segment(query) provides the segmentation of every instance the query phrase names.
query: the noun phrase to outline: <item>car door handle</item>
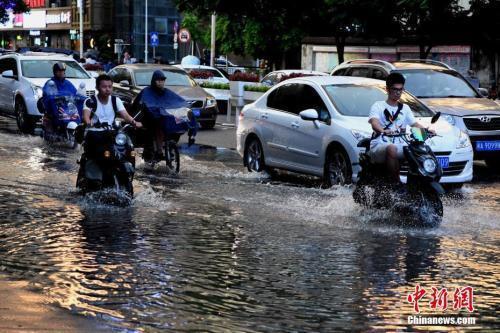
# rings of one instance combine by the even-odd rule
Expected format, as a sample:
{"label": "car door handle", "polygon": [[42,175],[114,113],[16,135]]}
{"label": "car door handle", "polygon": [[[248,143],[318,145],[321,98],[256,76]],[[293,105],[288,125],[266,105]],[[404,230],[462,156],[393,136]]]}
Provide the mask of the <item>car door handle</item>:
{"label": "car door handle", "polygon": [[293,122],[292,124],[291,122],[291,127],[294,128],[299,128],[300,127],[298,123],[297,122]]}
{"label": "car door handle", "polygon": [[261,118],[264,119],[268,119],[268,115],[269,114],[265,113],[261,115]]}

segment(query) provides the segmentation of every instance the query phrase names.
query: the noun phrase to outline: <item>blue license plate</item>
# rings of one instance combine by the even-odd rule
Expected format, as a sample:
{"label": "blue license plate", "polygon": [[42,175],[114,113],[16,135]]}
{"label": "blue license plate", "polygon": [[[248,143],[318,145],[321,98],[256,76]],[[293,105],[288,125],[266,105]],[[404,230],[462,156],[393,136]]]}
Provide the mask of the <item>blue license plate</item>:
{"label": "blue license plate", "polygon": [[477,141],[476,144],[476,150],[479,151],[495,151],[500,150],[500,141]]}
{"label": "blue license plate", "polygon": [[193,113],[195,117],[199,117],[201,113],[200,109],[192,109]]}
{"label": "blue license plate", "polygon": [[440,164],[443,169],[449,167],[449,157],[437,157],[437,161],[438,160]]}

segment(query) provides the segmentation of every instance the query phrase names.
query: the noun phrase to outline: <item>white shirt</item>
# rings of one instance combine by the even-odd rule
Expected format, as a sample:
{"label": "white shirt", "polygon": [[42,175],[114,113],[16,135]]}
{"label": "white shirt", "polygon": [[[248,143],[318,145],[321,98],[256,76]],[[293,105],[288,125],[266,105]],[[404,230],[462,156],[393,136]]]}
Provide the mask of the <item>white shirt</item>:
{"label": "white shirt", "polygon": [[[372,105],[369,116],[369,121],[374,118],[379,120],[380,124],[384,129],[391,122],[385,118],[384,111],[386,108],[393,116],[397,113],[398,106],[393,106],[389,105],[386,101],[377,101]],[[412,126],[417,122],[411,110],[408,105],[404,104],[396,120],[393,120],[393,123],[387,128],[395,132],[405,131],[407,126]],[[398,144],[404,144],[404,141],[400,138],[390,138],[380,135],[376,139],[371,140],[371,149],[375,147],[378,143],[382,142]]]}
{"label": "white shirt", "polygon": [[[96,97],[97,103],[97,107],[95,111],[94,115],[91,120],[91,124],[92,126],[96,124],[98,119],[101,124],[105,122],[111,125],[115,119],[115,114],[112,103],[112,97],[110,96],[106,104],[102,104],[97,96]],[[123,103],[120,98],[116,97],[116,103],[118,112],[125,110]],[[86,105],[90,98],[88,98],[84,104],[84,109],[87,109]]]}

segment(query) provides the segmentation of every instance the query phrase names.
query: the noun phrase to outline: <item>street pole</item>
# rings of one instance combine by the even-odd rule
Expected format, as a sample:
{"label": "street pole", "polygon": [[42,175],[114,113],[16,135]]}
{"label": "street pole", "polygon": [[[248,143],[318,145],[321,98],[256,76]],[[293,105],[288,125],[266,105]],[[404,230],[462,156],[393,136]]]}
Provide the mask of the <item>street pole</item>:
{"label": "street pole", "polygon": [[214,67],[214,62],[215,64],[214,58],[215,60],[215,35],[216,17],[216,13],[214,12],[211,17],[211,47],[210,62],[210,66]]}
{"label": "street pole", "polygon": [[79,20],[80,38],[79,48],[80,54],[80,58],[83,58],[83,0],[78,0],[79,14]]}
{"label": "street pole", "polygon": [[144,51],[145,55],[145,63],[148,63],[148,0],[145,0],[145,47]]}

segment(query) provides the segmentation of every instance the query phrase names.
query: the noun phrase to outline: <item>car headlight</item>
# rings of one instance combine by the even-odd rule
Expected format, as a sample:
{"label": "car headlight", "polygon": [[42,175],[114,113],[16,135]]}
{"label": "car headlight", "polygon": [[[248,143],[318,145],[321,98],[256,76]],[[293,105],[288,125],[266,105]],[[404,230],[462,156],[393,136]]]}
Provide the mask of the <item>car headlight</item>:
{"label": "car headlight", "polygon": [[206,106],[208,107],[212,107],[216,105],[217,103],[215,99],[216,98],[210,97],[208,99],[207,97]]}
{"label": "car headlight", "polygon": [[31,85],[32,90],[35,97],[36,98],[41,98],[43,96],[43,92],[42,88],[39,87],[35,85]]}
{"label": "car headlight", "polygon": [[356,140],[361,141],[362,139],[369,138],[371,137],[371,133],[366,132],[362,131],[355,130],[351,130],[352,135],[353,135]]}
{"label": "car headlight", "polygon": [[471,144],[469,137],[465,132],[461,131],[460,131],[458,143],[456,149],[459,149],[469,147]]}
{"label": "car headlight", "polygon": [[434,173],[436,169],[436,163],[433,159],[429,158],[425,159],[423,164],[424,170],[428,173]]}
{"label": "car headlight", "polygon": [[440,116],[453,126],[456,124],[455,118],[451,115],[445,114]]}
{"label": "car headlight", "polygon": [[126,144],[127,140],[127,136],[125,134],[119,133],[115,138],[115,143],[118,145],[122,146]]}

